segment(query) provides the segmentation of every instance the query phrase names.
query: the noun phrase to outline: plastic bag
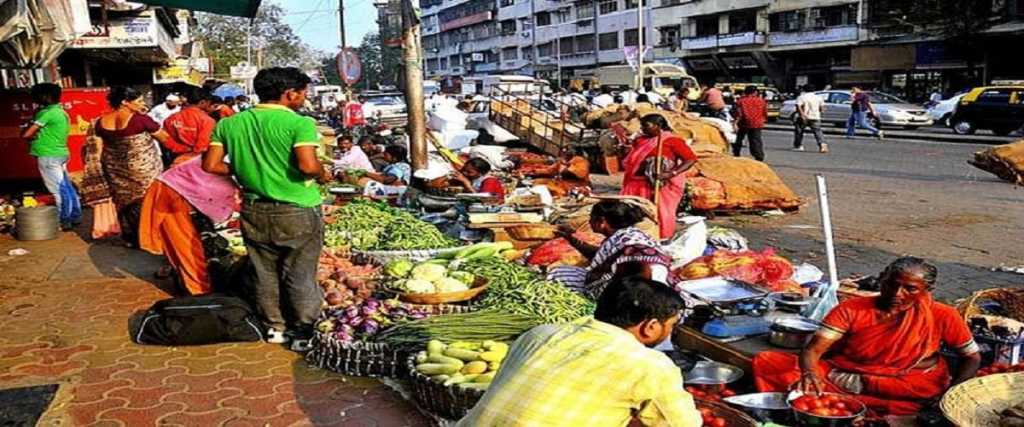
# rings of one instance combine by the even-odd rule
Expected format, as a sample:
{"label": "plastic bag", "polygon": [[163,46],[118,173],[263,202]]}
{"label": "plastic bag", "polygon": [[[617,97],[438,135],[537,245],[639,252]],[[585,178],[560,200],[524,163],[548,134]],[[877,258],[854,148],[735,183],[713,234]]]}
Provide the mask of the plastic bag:
{"label": "plastic bag", "polygon": [[663,248],[672,258],[671,269],[680,268],[703,254],[707,246],[707,227],[704,221],[706,218],[699,216],[687,216],[683,218],[683,222],[687,225],[685,230],[679,231],[676,234]]}
{"label": "plastic bag", "polygon": [[813,291],[812,296],[815,301],[805,309],[804,316],[817,321],[823,320],[828,313],[839,303],[837,294],[838,286],[838,281],[834,284],[829,281],[825,281]]}
{"label": "plastic bag", "polygon": [[748,242],[743,236],[734,230],[721,227],[713,227],[707,230],[708,236],[708,242],[710,245],[720,249],[736,251],[748,249]]}
{"label": "plastic bag", "polygon": [[799,284],[804,284],[817,282],[821,280],[825,273],[817,267],[811,264],[803,263],[795,268],[792,277],[793,281]]}
{"label": "plastic bag", "polygon": [[720,276],[756,285],[771,291],[801,291],[799,285],[791,279],[793,272],[792,265],[785,258],[775,255],[773,250],[769,248],[761,252],[749,251],[719,251],[711,255],[698,258],[683,267],[675,271],[678,277],[688,280],[692,280],[714,276]]}

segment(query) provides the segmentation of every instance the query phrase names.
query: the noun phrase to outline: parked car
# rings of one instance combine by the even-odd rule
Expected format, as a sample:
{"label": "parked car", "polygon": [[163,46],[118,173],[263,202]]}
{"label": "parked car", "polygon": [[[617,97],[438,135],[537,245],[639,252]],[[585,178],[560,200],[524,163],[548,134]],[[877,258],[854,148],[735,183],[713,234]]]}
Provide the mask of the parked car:
{"label": "parked car", "polygon": [[[909,129],[915,129],[922,126],[931,126],[934,122],[922,107],[881,92],[866,92],[878,115],[870,119],[874,127],[887,126],[897,126]],[[846,89],[815,92],[825,101],[825,111],[822,118],[822,122],[845,126],[851,114],[852,93]],[[795,100],[788,100],[783,103],[780,115],[794,121],[797,116]]]}
{"label": "parked car", "polygon": [[928,116],[934,121],[945,126],[950,126],[951,124],[950,120],[952,117],[960,100],[964,97],[965,93],[962,93],[936,103],[927,109]]}
{"label": "parked car", "polygon": [[979,129],[987,129],[1000,136],[1008,135],[1024,126],[1024,86],[989,86],[974,88],[962,97],[950,121],[950,125],[955,133],[962,135],[972,134]]}
{"label": "parked car", "polygon": [[382,123],[392,126],[404,126],[408,119],[406,106],[403,94],[398,92],[372,92],[361,94],[368,99],[363,106],[364,115],[369,118],[376,118]]}

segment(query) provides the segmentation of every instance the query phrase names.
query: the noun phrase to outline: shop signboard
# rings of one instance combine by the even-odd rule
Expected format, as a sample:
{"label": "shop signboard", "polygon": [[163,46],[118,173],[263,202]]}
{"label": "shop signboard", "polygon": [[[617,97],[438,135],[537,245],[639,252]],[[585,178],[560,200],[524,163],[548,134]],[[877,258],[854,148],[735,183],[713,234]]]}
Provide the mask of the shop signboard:
{"label": "shop signboard", "polygon": [[825,28],[817,30],[790,32],[773,32],[768,35],[768,44],[772,46],[783,46],[848,41],[856,41],[858,38],[858,28],[856,25]]}
{"label": "shop signboard", "polygon": [[165,84],[181,82],[188,83],[197,86],[203,85],[203,75],[193,67],[192,61],[186,58],[180,58],[175,60],[170,64],[164,67],[153,68],[153,84]]}
{"label": "shop signboard", "polygon": [[235,65],[230,67],[230,75],[232,79],[243,80],[249,80],[254,78],[258,72],[258,69],[255,65],[249,64],[243,61]]}
{"label": "shop signboard", "polygon": [[[27,91],[0,92],[0,150],[4,155],[0,160],[0,180],[12,180],[35,179],[39,177],[38,167],[35,159],[28,154],[28,142],[20,137],[22,125],[32,119],[36,110]],[[108,92],[107,88],[73,88],[63,90],[61,101],[63,107],[68,114],[70,121],[68,144],[70,155],[67,167],[70,172],[77,172],[83,169],[81,152],[91,121],[109,109],[106,97]]]}
{"label": "shop signboard", "polygon": [[101,22],[94,25],[92,31],[76,39],[72,44],[71,48],[90,49],[158,48],[170,57],[174,57],[176,52],[176,46],[173,39],[151,12],[145,12],[141,14],[109,19],[105,27]]}
{"label": "shop signboard", "polygon": [[491,11],[485,11],[452,20],[442,23],[440,27],[442,32],[457,28],[463,27],[487,21],[491,19]]}

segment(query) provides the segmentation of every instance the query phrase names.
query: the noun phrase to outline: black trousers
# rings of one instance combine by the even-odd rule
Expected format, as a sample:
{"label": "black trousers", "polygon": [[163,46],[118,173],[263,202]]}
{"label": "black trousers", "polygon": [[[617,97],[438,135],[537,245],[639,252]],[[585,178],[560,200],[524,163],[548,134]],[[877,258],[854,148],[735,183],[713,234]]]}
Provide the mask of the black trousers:
{"label": "black trousers", "polygon": [[733,155],[737,157],[741,156],[744,138],[748,140],[749,148],[752,157],[759,161],[763,161],[765,157],[762,136],[762,129],[740,128],[737,134],[736,141],[732,146],[733,150]]}

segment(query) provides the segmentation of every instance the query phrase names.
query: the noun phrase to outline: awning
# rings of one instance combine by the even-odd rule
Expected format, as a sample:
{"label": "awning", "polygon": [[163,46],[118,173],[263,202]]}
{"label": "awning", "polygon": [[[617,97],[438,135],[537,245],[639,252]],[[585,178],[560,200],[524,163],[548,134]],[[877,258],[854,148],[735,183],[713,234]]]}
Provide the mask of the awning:
{"label": "awning", "polygon": [[217,1],[199,0],[132,0],[137,2],[155,6],[161,6],[172,8],[206,12],[222,15],[240,16],[244,17],[253,18],[256,14],[261,3],[261,0],[221,0]]}

